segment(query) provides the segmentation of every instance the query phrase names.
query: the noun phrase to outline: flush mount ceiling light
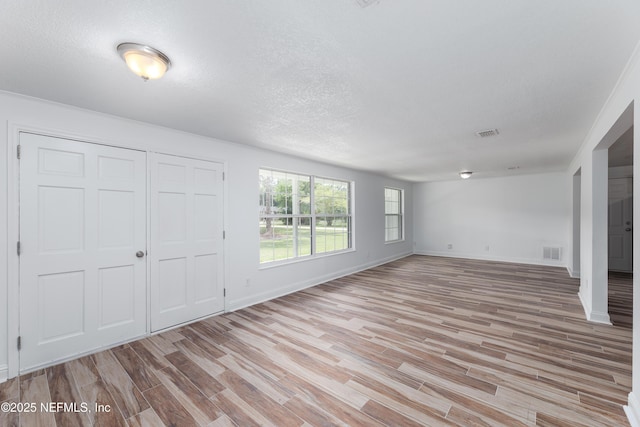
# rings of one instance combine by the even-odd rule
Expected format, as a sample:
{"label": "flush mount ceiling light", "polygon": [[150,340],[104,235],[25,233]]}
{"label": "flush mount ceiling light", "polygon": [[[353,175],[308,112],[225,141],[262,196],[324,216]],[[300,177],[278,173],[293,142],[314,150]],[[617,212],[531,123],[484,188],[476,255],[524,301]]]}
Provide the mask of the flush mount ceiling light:
{"label": "flush mount ceiling light", "polygon": [[465,179],[469,179],[473,172],[469,171],[461,171],[459,174],[460,178]]}
{"label": "flush mount ceiling light", "polygon": [[117,45],[117,50],[120,55],[125,61],[128,67],[137,75],[145,80],[153,79],[157,79],[163,76],[166,71],[171,68],[171,62],[167,56],[158,50],[148,46],[135,43],[128,42]]}

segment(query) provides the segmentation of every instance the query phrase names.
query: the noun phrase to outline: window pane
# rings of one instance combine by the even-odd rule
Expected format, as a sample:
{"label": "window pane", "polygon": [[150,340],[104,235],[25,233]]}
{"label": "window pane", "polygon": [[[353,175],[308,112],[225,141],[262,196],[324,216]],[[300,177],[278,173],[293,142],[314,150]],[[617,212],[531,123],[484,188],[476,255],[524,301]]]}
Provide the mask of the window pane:
{"label": "window pane", "polygon": [[311,247],[311,217],[302,217],[297,219],[298,224],[297,231],[297,242],[298,256],[304,256],[311,255],[312,252]]}
{"label": "window pane", "polygon": [[261,218],[260,223],[260,262],[267,262],[291,258],[294,255],[292,218]]}
{"label": "window pane", "polygon": [[350,214],[349,191],[349,183],[344,181],[340,181],[323,178],[315,178],[314,192],[315,200],[315,214],[333,214],[346,215]]}
{"label": "window pane", "polygon": [[385,213],[388,214],[396,214],[400,213],[398,203],[389,201],[385,201]]}
{"label": "window pane", "polygon": [[399,199],[399,190],[395,189],[387,188],[385,190],[385,201],[393,202],[397,202]]}
{"label": "window pane", "polygon": [[316,218],[316,253],[323,253],[337,251],[350,248],[350,222],[348,217],[340,217],[324,216]]}
{"label": "window pane", "polygon": [[311,213],[311,190],[310,177],[306,176],[304,177],[299,177],[298,181],[297,190],[297,214],[310,215]]}
{"label": "window pane", "polygon": [[260,196],[260,213],[264,215],[288,215],[302,213],[306,212],[300,212],[306,202],[306,210],[309,211],[310,196],[309,198],[310,184],[310,176],[294,174],[263,169],[259,169]]}

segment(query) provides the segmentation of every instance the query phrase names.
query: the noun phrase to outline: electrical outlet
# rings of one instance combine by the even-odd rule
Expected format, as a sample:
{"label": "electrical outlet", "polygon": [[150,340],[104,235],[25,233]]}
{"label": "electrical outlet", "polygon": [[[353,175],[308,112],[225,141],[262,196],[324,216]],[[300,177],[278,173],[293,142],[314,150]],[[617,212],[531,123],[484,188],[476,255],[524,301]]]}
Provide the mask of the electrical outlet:
{"label": "electrical outlet", "polygon": [[451,250],[452,248],[453,250],[453,244],[450,243],[447,245],[447,249]]}

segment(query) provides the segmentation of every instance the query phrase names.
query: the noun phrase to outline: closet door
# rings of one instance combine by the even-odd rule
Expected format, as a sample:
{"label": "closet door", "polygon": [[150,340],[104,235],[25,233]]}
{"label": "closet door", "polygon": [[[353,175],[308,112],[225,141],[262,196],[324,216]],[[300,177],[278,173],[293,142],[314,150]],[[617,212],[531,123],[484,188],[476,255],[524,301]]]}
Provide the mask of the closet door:
{"label": "closet door", "polygon": [[146,282],[146,154],[142,152],[31,134],[21,133],[20,138],[20,331],[22,347],[20,354],[20,371],[27,371],[145,334],[147,317]]}
{"label": "closet door", "polygon": [[222,223],[223,201],[222,164],[154,153],[151,163],[151,244],[149,256],[151,267],[151,330],[156,331],[220,312],[224,310]]}

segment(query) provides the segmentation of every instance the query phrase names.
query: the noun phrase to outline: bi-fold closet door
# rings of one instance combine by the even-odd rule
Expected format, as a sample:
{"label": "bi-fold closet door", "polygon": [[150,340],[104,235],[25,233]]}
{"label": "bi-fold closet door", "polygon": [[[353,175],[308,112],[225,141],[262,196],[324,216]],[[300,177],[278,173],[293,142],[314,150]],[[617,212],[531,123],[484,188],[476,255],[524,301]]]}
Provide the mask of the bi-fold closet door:
{"label": "bi-fold closet door", "polygon": [[222,225],[223,197],[223,169],[221,164],[212,162],[152,153],[151,164],[151,248],[149,256],[151,267],[151,331],[157,331],[224,310],[223,261],[223,229]]}
{"label": "bi-fold closet door", "polygon": [[121,342],[145,334],[147,321],[146,298],[146,259],[137,257],[137,251],[146,251],[146,153],[26,133],[20,133],[20,248],[19,308],[21,345],[20,370],[24,372],[113,343]]}
{"label": "bi-fold closet door", "polygon": [[[20,353],[20,371],[25,372],[66,359],[149,334],[148,319],[153,332],[224,310],[222,260],[222,164],[156,154],[133,150],[26,133],[20,133],[19,210],[20,245],[19,268],[19,327],[22,347]],[[151,245],[147,247],[149,229]],[[147,188],[147,175],[152,178]]]}

